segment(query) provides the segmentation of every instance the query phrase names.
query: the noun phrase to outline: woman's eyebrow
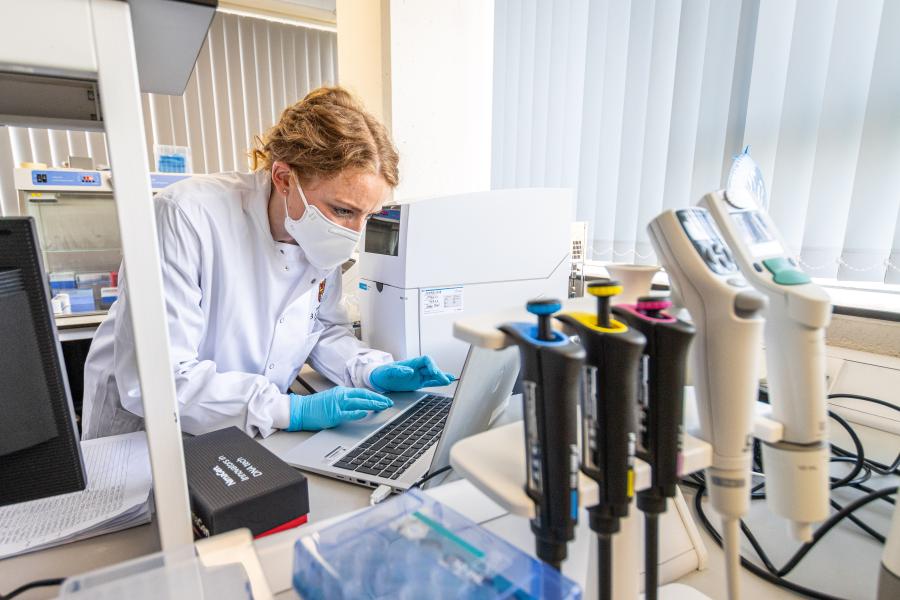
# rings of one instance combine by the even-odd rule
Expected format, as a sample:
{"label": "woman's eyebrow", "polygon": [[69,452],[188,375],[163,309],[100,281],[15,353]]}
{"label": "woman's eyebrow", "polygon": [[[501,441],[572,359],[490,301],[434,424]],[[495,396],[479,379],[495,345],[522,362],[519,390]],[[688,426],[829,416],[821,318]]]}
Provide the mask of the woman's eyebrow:
{"label": "woman's eyebrow", "polygon": [[329,201],[332,206],[338,208],[351,211],[355,213],[361,212],[360,209],[346,202],[336,198]]}

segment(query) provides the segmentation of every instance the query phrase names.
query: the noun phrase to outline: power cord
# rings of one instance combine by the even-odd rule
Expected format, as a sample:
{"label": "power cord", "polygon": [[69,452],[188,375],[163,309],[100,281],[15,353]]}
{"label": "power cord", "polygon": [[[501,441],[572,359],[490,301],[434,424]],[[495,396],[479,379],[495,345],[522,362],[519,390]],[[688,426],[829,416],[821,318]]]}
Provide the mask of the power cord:
{"label": "power cord", "polygon": [[[861,440],[848,422],[830,410],[829,417],[836,421],[848,434],[856,450],[856,454],[832,444],[832,450],[835,455],[830,461],[838,463],[853,463],[853,467],[842,477],[831,477],[831,489],[851,488],[867,494],[844,506],[832,499],[829,504],[836,510],[815,532],[811,541],[803,544],[781,569],[775,566],[747,525],[741,520],[740,528],[764,567],[762,568],[742,556],[740,565],[757,576],[778,586],[812,598],[827,600],[841,600],[834,597],[789,581],[785,578],[826,534],[842,520],[847,519],[871,537],[883,544],[886,538],[853,514],[857,510],[879,499],[894,505],[896,500],[889,497],[899,490],[895,486],[876,490],[864,484],[871,478],[873,472],[882,475],[900,475],[900,454],[892,465],[884,465],[866,458]],[[690,479],[681,482],[697,490],[694,500],[695,509],[703,525],[719,546],[723,545],[722,537],[704,512],[702,499],[706,492],[705,478],[700,474],[693,474]],[[900,411],[900,408],[885,401],[858,394],[831,394],[828,399],[843,397],[867,401]],[[754,441],[754,470],[762,473],[763,467],[759,442]],[[765,499],[764,481],[751,488],[751,499]],[[761,389],[760,399],[767,402],[766,393]]]}
{"label": "power cord", "polygon": [[[742,521],[741,529],[766,568],[762,568],[741,556],[741,566],[761,578],[778,586],[812,598],[827,600],[840,600],[842,599],[788,581],[785,577],[825,535],[828,531],[853,512],[873,501],[897,492],[897,486],[876,491],[855,501],[833,515],[817,529],[811,541],[804,544],[780,570],[774,566],[746,525]],[[718,545],[722,547],[722,538],[709,519],[703,509],[702,499],[706,491],[705,484],[696,484],[697,492],[694,498],[694,507],[703,525]]]}
{"label": "power cord", "polygon": [[9,600],[31,589],[42,587],[59,586],[64,582],[65,578],[54,578],[52,579],[45,579],[33,581],[22,585],[5,595],[0,595],[0,600]]}
{"label": "power cord", "polygon": [[453,466],[447,465],[433,472],[427,474],[421,478],[410,487],[414,488],[420,488],[428,481],[451,470]]}

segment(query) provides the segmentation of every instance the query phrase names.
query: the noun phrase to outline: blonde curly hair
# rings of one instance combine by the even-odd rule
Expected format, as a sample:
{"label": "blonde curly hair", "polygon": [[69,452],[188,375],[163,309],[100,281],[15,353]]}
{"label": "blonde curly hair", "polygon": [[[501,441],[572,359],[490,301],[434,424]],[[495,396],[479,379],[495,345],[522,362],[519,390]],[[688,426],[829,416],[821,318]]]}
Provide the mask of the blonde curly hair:
{"label": "blonde curly hair", "polygon": [[392,188],[399,184],[398,153],[385,127],[376,119],[346,90],[340,87],[320,87],[310,92],[306,97],[284,110],[278,123],[267,131],[263,137],[256,136],[250,156],[253,171],[262,168],[270,170],[275,160],[287,163],[301,179],[321,178],[330,179],[346,169],[359,169],[380,175]]}

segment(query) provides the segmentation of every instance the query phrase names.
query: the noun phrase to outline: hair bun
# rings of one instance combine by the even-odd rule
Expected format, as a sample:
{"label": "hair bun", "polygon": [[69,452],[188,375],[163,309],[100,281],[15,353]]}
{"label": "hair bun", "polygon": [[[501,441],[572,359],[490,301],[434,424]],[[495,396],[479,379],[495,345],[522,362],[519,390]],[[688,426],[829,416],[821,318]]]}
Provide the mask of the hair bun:
{"label": "hair bun", "polygon": [[262,137],[257,136],[250,154],[252,169],[263,168],[270,170],[275,161],[287,163],[300,178],[322,177],[331,178],[348,169],[362,170],[380,175],[392,187],[396,187],[399,181],[398,166],[398,154],[384,125],[367,112],[351,93],[340,87],[321,87],[308,93],[304,99],[284,109],[278,122]]}
{"label": "hair bun", "polygon": [[307,106],[336,105],[359,111],[363,110],[361,104],[346,89],[339,87],[326,87],[324,86],[311,91],[302,100],[301,104]]}

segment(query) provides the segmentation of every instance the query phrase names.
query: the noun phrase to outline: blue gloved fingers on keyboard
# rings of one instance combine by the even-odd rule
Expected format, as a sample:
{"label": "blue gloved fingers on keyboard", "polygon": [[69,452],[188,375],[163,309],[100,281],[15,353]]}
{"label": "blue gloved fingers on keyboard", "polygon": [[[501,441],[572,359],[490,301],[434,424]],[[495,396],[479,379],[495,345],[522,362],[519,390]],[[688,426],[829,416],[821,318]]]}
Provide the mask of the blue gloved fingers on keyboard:
{"label": "blue gloved fingers on keyboard", "polygon": [[387,391],[413,391],[425,387],[444,386],[453,381],[455,377],[440,370],[431,358],[426,355],[381,366],[374,370],[370,377],[371,382],[374,387]]}
{"label": "blue gloved fingers on keyboard", "polygon": [[345,411],[350,410],[376,410],[380,411],[393,406],[393,401],[382,395],[369,390],[357,388],[351,388],[349,393],[340,399],[340,408]]}
{"label": "blue gloved fingers on keyboard", "polygon": [[347,411],[341,410],[339,414],[342,422],[357,420],[364,418],[370,413],[366,410],[355,410]]}
{"label": "blue gloved fingers on keyboard", "polygon": [[430,356],[426,355],[411,360],[418,361],[417,372],[423,381],[420,385],[420,387],[444,386],[449,384],[455,379],[453,375],[444,372],[438,368],[436,364]]}
{"label": "blue gloved fingers on keyboard", "polygon": [[328,390],[307,396],[290,395],[290,421],[287,431],[297,431],[301,430],[314,431],[334,427],[346,421],[364,418],[370,410],[382,410],[394,405],[390,399],[370,391],[357,388],[336,387]]}

